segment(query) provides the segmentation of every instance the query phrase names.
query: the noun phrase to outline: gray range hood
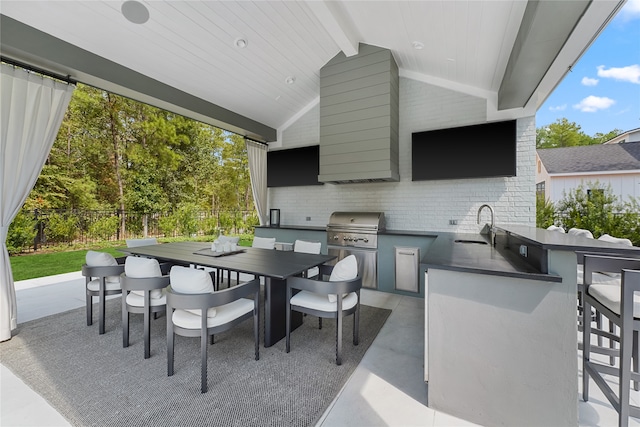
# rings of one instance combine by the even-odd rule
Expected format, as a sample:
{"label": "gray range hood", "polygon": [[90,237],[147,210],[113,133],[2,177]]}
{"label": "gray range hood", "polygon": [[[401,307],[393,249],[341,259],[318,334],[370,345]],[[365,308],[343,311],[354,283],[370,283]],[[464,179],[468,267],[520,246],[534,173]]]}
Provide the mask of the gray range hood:
{"label": "gray range hood", "polygon": [[399,181],[398,152],[399,86],[398,68],[390,50],[360,43],[359,54],[348,58],[341,52],[320,69],[320,140],[319,181],[333,184],[368,182]]}

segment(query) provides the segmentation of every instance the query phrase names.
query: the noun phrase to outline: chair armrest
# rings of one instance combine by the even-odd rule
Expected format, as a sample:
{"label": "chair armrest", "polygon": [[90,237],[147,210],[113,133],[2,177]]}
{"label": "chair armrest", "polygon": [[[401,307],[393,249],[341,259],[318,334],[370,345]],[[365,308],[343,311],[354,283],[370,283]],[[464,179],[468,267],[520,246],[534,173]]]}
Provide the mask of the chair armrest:
{"label": "chair armrest", "polygon": [[629,269],[636,270],[640,269],[640,259],[636,258],[631,258],[611,256],[584,254],[584,283],[585,291],[592,284],[594,272],[599,272],[620,273],[624,269]]}
{"label": "chair armrest", "polygon": [[362,285],[362,279],[359,275],[354,279],[346,281],[328,281],[314,280],[295,276],[287,279],[287,287],[293,289],[304,290],[320,294],[343,294],[357,291],[361,289]]}
{"label": "chair armrest", "polygon": [[96,277],[119,276],[124,272],[124,264],[121,264],[113,266],[87,266],[85,263],[82,267],[82,275],[88,277]]}
{"label": "chair armrest", "polygon": [[124,272],[120,276],[120,281],[122,290],[133,291],[142,291],[160,289],[164,288],[170,285],[170,276],[166,275],[161,277],[141,278],[134,278],[128,277]]}
{"label": "chair armrest", "polygon": [[251,295],[258,296],[260,288],[260,282],[258,278],[234,287],[212,293],[194,294],[189,294],[177,293],[170,286],[167,290],[167,306],[176,309],[197,309],[206,310],[213,307],[218,307]]}

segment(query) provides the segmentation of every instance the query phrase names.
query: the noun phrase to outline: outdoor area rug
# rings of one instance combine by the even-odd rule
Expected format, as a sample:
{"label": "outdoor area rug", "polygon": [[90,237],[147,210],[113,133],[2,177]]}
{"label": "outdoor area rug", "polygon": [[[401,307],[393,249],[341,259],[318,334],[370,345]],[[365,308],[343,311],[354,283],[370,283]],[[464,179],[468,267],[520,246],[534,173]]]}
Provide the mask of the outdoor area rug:
{"label": "outdoor area rug", "polygon": [[[162,315],[151,323],[151,359],[144,359],[142,315],[131,315],[129,348],[122,348],[122,339],[120,297],[107,301],[106,333],[99,336],[97,321],[91,326],[86,326],[85,307],[18,325],[18,333],[10,340],[0,344],[0,361],[46,400],[72,424],[79,426],[140,426],[144,425],[199,426],[203,425],[230,426],[310,426],[317,422],[353,372],[389,315],[391,311],[362,305],[360,316],[360,343],[354,347],[352,340],[353,316],[346,317],[343,327],[343,359],[341,367],[335,364],[335,319],[323,319],[323,327],[319,331],[317,318],[308,316],[302,325],[291,334],[291,353],[286,353],[284,339],[268,349],[263,347],[261,330],[260,360],[255,361],[252,328],[253,322],[249,320],[224,333],[215,336],[215,344],[208,346],[208,393],[200,393],[200,338],[175,337],[175,368],[173,377],[167,377],[166,340],[166,317]],[[95,305],[94,320],[98,311]]]}

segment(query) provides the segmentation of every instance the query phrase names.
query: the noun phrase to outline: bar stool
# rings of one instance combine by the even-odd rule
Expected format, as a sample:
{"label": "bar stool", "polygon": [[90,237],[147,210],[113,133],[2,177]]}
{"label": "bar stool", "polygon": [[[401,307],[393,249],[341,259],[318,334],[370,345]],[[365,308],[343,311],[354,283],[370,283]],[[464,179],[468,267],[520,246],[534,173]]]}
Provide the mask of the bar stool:
{"label": "bar stool", "polygon": [[[584,258],[583,325],[583,400],[588,402],[589,388],[589,376],[593,379],[619,414],[618,426],[628,426],[629,416],[640,418],[640,407],[630,404],[630,382],[634,382],[634,388],[638,390],[640,383],[640,372],[638,360],[639,351],[638,347],[639,343],[638,336],[640,329],[640,295],[634,295],[640,292],[640,259],[593,255],[586,254]],[[612,323],[619,327],[619,335],[599,327],[593,328],[585,313],[591,313],[592,306]],[[593,284],[593,272],[621,273],[620,286],[608,284]],[[618,342],[620,350],[591,344],[591,334]],[[618,358],[618,368],[598,362],[592,358],[594,352]],[[619,381],[619,387],[617,395],[604,379],[603,374],[617,376]]]}

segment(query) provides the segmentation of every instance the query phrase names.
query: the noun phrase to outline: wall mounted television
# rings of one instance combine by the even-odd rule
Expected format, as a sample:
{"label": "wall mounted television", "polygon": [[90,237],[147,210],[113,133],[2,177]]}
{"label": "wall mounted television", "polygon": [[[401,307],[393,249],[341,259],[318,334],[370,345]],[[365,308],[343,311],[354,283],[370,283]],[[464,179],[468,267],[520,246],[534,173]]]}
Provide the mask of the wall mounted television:
{"label": "wall mounted television", "polygon": [[412,181],[477,178],[496,177],[508,177],[516,175],[516,120],[512,120],[460,127],[412,133]]}
{"label": "wall mounted television", "polygon": [[316,185],[323,185],[323,182],[318,182],[319,169],[319,145],[296,148],[272,151],[267,152],[267,187],[274,187],[299,186]]}

